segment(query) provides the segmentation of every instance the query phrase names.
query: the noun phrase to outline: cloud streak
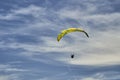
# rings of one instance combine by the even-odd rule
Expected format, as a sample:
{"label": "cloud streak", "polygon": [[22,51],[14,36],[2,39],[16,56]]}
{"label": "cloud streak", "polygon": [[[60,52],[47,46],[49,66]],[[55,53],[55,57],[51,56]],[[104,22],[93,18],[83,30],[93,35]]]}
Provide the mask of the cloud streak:
{"label": "cloud streak", "polygon": [[[119,13],[101,14],[95,14],[95,12],[99,10],[97,10],[98,6],[96,5],[88,9],[88,7],[84,10],[79,11],[79,8],[76,8],[74,11],[73,7],[71,10],[69,7],[66,7],[58,11],[57,13],[54,11],[47,11],[47,9],[38,6],[32,5],[30,5],[30,6],[16,10],[11,10],[12,14],[10,13],[13,16],[21,17],[21,15],[32,15],[36,19],[38,20],[31,24],[29,24],[25,23],[26,27],[22,27],[18,30],[17,28],[13,33],[17,35],[17,34],[21,34],[22,35],[26,34],[26,36],[33,35],[29,37],[34,37],[37,41],[38,44],[37,45],[31,44],[33,45],[29,44],[24,43],[24,44],[17,42],[10,43],[6,44],[8,46],[5,46],[3,43],[3,46],[17,49],[17,48],[21,48],[29,52],[32,52],[32,55],[31,54],[27,54],[33,56],[37,54],[35,52],[45,53],[54,52],[60,52],[62,56],[62,54],[68,54],[74,53],[79,56],[71,62],[72,61],[68,61],[68,63],[91,65],[95,65],[102,64],[107,65],[107,63],[114,64],[119,64],[119,59],[116,55],[120,56],[119,55],[119,48],[118,50],[119,44],[119,36],[115,36],[120,34],[118,31],[119,31],[119,27],[113,27],[115,26],[119,26],[119,19],[120,15]],[[82,25],[85,26],[84,28],[86,29],[90,36],[90,39],[86,39],[85,37],[80,34],[74,33],[69,35],[62,39],[60,43],[56,43],[58,42],[56,40],[57,34],[64,27],[58,27],[61,26],[66,26],[64,29],[71,25],[70,24],[68,25],[69,22],[68,22],[63,25],[64,24],[58,25],[60,24],[59,22],[55,23],[55,22],[50,20],[49,17],[50,16],[46,17],[48,13],[49,12],[53,12],[55,15],[58,21],[64,20],[68,18],[76,21],[79,20],[83,22]],[[74,41],[70,45],[69,42],[68,37]],[[89,3],[84,4],[84,5],[91,4],[91,6],[94,4],[87,2]],[[64,60],[66,59],[61,58],[61,59],[58,57],[58,62],[59,60],[59,59],[65,61]],[[91,27],[93,26],[97,26],[99,28]],[[55,35],[54,35],[50,32],[54,32]],[[101,60],[96,60],[98,58]],[[83,24],[84,22],[86,24],[84,25]],[[42,24],[40,21],[42,20]],[[13,40],[15,39],[13,36]],[[81,23],[79,22],[78,21],[79,24],[78,25]],[[72,50],[73,48],[74,50],[74,51]],[[90,11],[88,10],[91,9]],[[91,12],[92,10],[92,14]],[[102,31],[101,29],[102,27]],[[82,44],[82,48],[81,46]]]}
{"label": "cloud streak", "polygon": [[[13,9],[11,8],[8,12],[4,14],[0,14],[0,19],[1,23],[0,28],[0,52],[1,57],[0,64],[0,79],[3,80],[11,80],[9,79],[16,80],[14,79],[21,80],[25,80],[29,78],[29,80],[56,80],[71,80],[69,79],[76,80],[103,80],[110,79],[108,80],[120,79],[119,74],[120,74],[118,68],[119,67],[115,67],[120,64],[120,58],[119,60],[120,52],[119,47],[120,39],[119,35],[120,35],[119,29],[120,21],[120,14],[117,6],[110,6],[120,3],[116,0],[112,2],[108,0],[104,1],[90,0],[91,1],[85,0],[67,0],[65,1],[61,0],[60,2],[52,1],[47,0],[44,6],[39,5],[35,4],[31,4],[27,6],[19,7]],[[90,38],[86,38],[83,33],[72,33],[67,35],[58,43],[56,39],[57,35],[60,31],[69,27],[73,27],[82,28],[89,34]],[[76,54],[74,59],[69,58],[71,54]],[[16,63],[17,61],[21,61],[20,63]],[[7,63],[5,65],[1,63]]]}

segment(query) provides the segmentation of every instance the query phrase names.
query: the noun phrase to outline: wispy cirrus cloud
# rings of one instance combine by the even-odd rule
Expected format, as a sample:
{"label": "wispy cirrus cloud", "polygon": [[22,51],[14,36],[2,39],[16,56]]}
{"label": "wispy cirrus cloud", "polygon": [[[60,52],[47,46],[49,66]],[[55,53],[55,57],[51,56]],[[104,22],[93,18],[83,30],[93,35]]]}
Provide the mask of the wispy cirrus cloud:
{"label": "wispy cirrus cloud", "polygon": [[21,73],[24,73],[22,72],[27,73],[29,70],[17,68],[17,66],[13,65],[15,66],[8,64],[0,64],[0,79],[3,80],[12,80],[10,79],[14,80],[18,79],[16,80],[21,80],[20,75],[21,77]]}
{"label": "wispy cirrus cloud", "polygon": [[[80,80],[107,80],[108,79],[115,80],[119,79],[119,72],[99,72],[101,73],[97,73],[93,75],[86,77],[85,77]],[[108,78],[108,76],[109,76],[109,77]]]}
{"label": "wispy cirrus cloud", "polygon": [[0,75],[0,79],[3,80],[17,80],[15,79],[20,80],[23,78],[20,78],[18,74],[6,74],[4,75]]}
{"label": "wispy cirrus cloud", "polygon": [[10,11],[10,12],[5,15],[0,15],[0,20],[12,20],[21,19],[22,17],[22,15],[27,15],[25,16],[30,15],[33,17],[39,17],[40,14],[43,15],[45,14],[41,14],[44,12],[44,8],[42,8],[32,5],[28,6],[30,7],[24,8],[19,8],[14,10],[14,9]]}
{"label": "wispy cirrus cloud", "polygon": [[[33,35],[29,37],[34,37],[33,41],[34,40],[37,41],[38,45],[30,44],[23,43],[25,44],[23,44],[16,40],[17,38],[14,37],[10,39],[17,42],[6,44],[7,46],[5,47],[17,48],[21,48],[33,54],[26,54],[32,56],[36,55],[36,52],[44,53],[55,52],[59,52],[65,54],[69,54],[74,53],[78,55],[79,55],[80,58],[77,58],[72,61],[72,62],[68,60],[68,63],[92,65],[104,64],[108,65],[105,63],[114,63],[118,64],[119,62],[119,60],[117,56],[115,55],[119,55],[119,48],[118,50],[119,44],[119,36],[115,36],[116,34],[118,35],[119,34],[118,29],[119,31],[119,27],[113,27],[115,26],[119,26],[119,18],[120,14],[118,13],[113,13],[107,14],[109,13],[103,14],[104,13],[96,14],[96,13],[98,10],[98,5],[93,5],[93,3],[89,2],[86,4],[83,5],[85,6],[91,4],[92,7],[87,7],[84,9],[80,8],[82,9],[76,8],[74,11],[74,8],[65,7],[56,12],[53,10],[51,11],[41,7],[33,5],[31,5],[25,8],[23,8],[16,10],[12,10],[10,11],[14,14],[12,15],[15,16],[21,17],[21,15],[30,15],[34,16],[36,20],[31,23],[25,23],[26,27],[21,27],[18,29],[14,30],[13,34],[19,34],[28,36],[31,35]],[[76,21],[78,21],[78,25],[82,22],[82,27],[85,28],[88,33],[89,33],[90,37],[89,39],[83,38],[85,37],[81,35],[76,33],[71,34],[67,35],[75,42],[72,42],[70,45],[68,38],[63,38],[60,43],[57,43],[56,38],[60,30],[67,28],[71,24],[67,24],[70,22],[66,22],[65,24],[60,23],[61,20],[65,20],[65,22],[67,18],[72,19]],[[54,15],[53,19],[54,18],[57,18],[56,21],[49,19],[51,18],[48,14],[48,12],[52,12]],[[58,60],[62,61],[66,60],[64,56],[63,58],[58,56]],[[101,59],[98,61],[95,59],[97,58]],[[102,27],[102,30],[106,30],[105,31],[101,31],[101,29]],[[4,43],[1,47],[5,46]],[[81,36],[81,38],[78,38],[78,36]],[[108,8],[113,8],[109,6]],[[96,26],[97,26],[97,28],[93,27]],[[108,2],[104,3],[104,4],[108,4],[106,3]],[[101,56],[98,54],[102,54]],[[101,7],[105,7],[105,5],[104,6]],[[54,34],[51,33],[55,32],[54,33]],[[81,44],[82,46],[82,47],[80,46]],[[104,55],[105,53],[106,55],[106,56]],[[58,27],[61,26],[63,27]],[[105,58],[107,57],[108,59]],[[110,59],[113,58],[112,60]],[[108,29],[109,27],[109,31]],[[106,41],[106,45],[105,43]]]}
{"label": "wispy cirrus cloud", "polygon": [[3,80],[9,80],[13,78],[9,78],[12,76],[6,75],[0,75],[0,79]]}
{"label": "wispy cirrus cloud", "polygon": [[[1,20],[17,20],[15,19],[21,20],[26,22],[22,24],[21,23],[20,27],[12,29],[10,27],[10,31],[2,32],[6,34],[2,34],[1,36],[5,36],[1,39],[0,47],[3,49],[20,49],[24,50],[22,52],[18,52],[17,56],[19,56],[23,58],[26,58],[30,60],[43,62],[49,64],[49,63],[56,64],[60,61],[62,66],[65,62],[66,64],[81,65],[90,65],[99,66],[116,65],[120,63],[120,60],[118,56],[120,56],[119,52],[119,44],[118,44],[120,40],[119,36],[115,36],[120,34],[119,31],[119,19],[120,15],[119,12],[110,13],[106,12],[104,13],[104,9],[102,14],[102,12],[99,13],[99,7],[104,8],[106,11],[106,8],[111,11],[114,9],[110,6],[106,5],[105,4],[109,4],[105,1],[105,2],[103,6],[99,4],[98,6],[96,1],[95,3],[92,2],[87,2],[83,4],[85,8],[79,7],[70,6],[72,7],[67,6],[62,8],[56,12],[54,9],[50,10],[47,9],[39,6],[33,5],[28,6],[23,8],[15,9],[10,10],[10,13],[5,15],[1,15]],[[59,44],[56,40],[57,34],[62,30],[74,25],[74,24],[78,27],[82,27],[84,29],[89,33],[90,37],[88,40],[83,34],[76,33],[70,34],[69,34],[62,39]],[[8,68],[10,69],[6,69],[6,71],[14,71],[21,72],[25,70],[14,68]],[[70,55],[74,53],[76,57],[72,60],[70,59]],[[76,22],[76,23],[72,23],[67,19],[70,19]],[[89,78],[89,77],[86,79],[98,79],[96,78]],[[27,16],[31,16],[33,18],[27,18]],[[53,78],[54,80],[54,75]],[[45,79],[47,78],[42,78]]]}
{"label": "wispy cirrus cloud", "polygon": [[[89,0],[65,0],[57,1],[51,0],[53,1],[46,0],[48,5],[42,6],[37,4],[32,4],[25,6],[18,7],[13,9],[11,8],[8,12],[4,14],[0,14],[0,19],[1,23],[0,28],[0,60],[0,79],[3,80],[27,80],[25,79],[34,80],[90,80],[104,80],[108,79],[111,80],[120,79],[119,74],[119,67],[115,67],[120,64],[119,53],[120,52],[119,47],[120,47],[119,42],[120,42],[119,31],[120,30],[119,25],[120,18],[119,9],[116,5],[120,4],[118,0],[113,1],[105,0],[107,1],[101,0],[102,1],[93,0],[87,1]],[[70,27],[79,27],[84,29],[89,34],[90,38],[87,38],[84,34],[76,33],[72,33],[67,35],[59,42],[56,41],[57,34],[62,30]],[[70,55],[75,53],[75,58],[71,60]],[[33,0],[29,3],[34,2]],[[25,1],[28,3],[30,1]]]}
{"label": "wispy cirrus cloud", "polygon": [[28,70],[16,68],[15,66],[13,67],[12,65],[6,64],[7,65],[3,64],[0,64],[0,71],[7,72],[24,72],[28,71]]}

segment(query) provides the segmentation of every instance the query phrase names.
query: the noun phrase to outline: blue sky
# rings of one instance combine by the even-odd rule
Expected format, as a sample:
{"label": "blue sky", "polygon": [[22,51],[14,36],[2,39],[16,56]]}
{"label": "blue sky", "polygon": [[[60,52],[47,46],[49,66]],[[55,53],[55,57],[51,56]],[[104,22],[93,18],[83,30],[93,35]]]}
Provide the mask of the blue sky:
{"label": "blue sky", "polygon": [[[120,48],[120,10],[119,6],[120,4],[120,0],[58,0],[1,0],[0,3],[0,80],[120,80]],[[71,33],[66,36],[58,43],[56,40],[57,35],[61,30],[66,29],[71,27],[82,28],[89,34],[90,38],[86,38],[83,34],[77,33]],[[76,58],[72,59],[71,60],[70,55],[74,53]]]}

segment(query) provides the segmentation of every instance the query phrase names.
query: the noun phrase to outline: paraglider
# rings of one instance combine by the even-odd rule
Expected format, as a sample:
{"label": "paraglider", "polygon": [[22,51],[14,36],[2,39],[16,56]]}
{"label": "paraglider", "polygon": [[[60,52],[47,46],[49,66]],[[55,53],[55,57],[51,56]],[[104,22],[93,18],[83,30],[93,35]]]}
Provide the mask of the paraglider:
{"label": "paraglider", "polygon": [[[79,28],[67,28],[69,29],[62,30],[60,34],[58,34],[57,39],[58,43],[66,34],[73,32],[83,32],[89,39],[89,34],[88,36],[87,31],[86,33],[83,29]],[[74,58],[74,54],[71,54],[71,58]]]}
{"label": "paraglider", "polygon": [[85,34],[88,38],[89,36],[83,29],[77,28],[67,28],[69,29],[62,30],[60,34],[58,34],[57,41],[59,42],[61,39],[63,37],[67,34],[73,32],[81,32],[85,33]]}
{"label": "paraglider", "polygon": [[74,54],[71,54],[71,58],[74,58]]}

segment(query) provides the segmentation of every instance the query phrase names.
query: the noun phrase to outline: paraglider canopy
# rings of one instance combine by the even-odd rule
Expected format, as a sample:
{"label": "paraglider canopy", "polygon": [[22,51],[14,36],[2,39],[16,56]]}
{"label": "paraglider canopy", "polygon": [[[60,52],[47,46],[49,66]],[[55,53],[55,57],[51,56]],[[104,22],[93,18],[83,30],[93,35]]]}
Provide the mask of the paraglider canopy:
{"label": "paraglider canopy", "polygon": [[85,33],[85,34],[88,38],[90,36],[87,34],[88,33],[83,30],[84,29],[76,28],[67,28],[69,29],[62,30],[60,34],[58,34],[57,39],[58,43],[60,41],[62,37],[63,37],[67,34],[73,32],[81,32]]}

